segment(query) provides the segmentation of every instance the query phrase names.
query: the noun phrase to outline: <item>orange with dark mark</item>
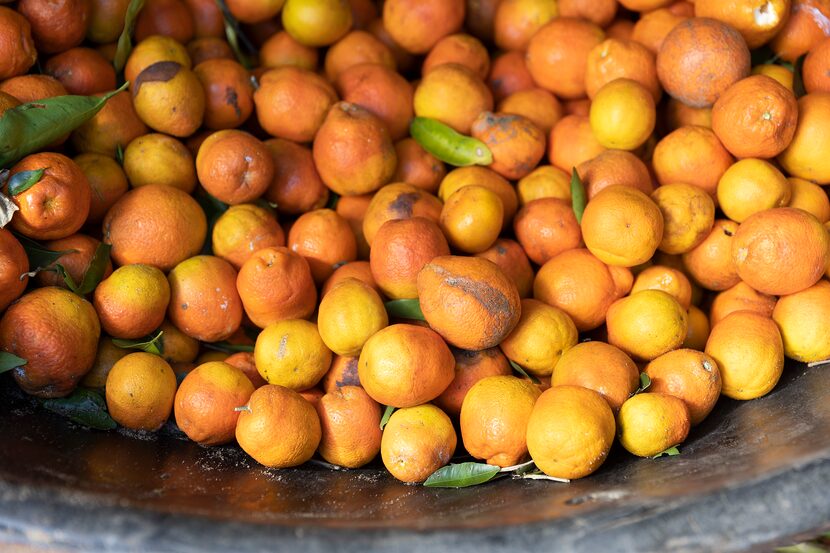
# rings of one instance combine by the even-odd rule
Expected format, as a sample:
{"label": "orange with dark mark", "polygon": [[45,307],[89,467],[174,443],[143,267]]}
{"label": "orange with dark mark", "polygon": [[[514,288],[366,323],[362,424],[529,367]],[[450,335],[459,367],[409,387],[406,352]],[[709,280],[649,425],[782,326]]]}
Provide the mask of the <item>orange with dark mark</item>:
{"label": "orange with dark mark", "polygon": [[248,71],[244,67],[234,60],[228,59],[213,59],[201,63],[194,68],[194,72],[201,82],[204,89],[206,98],[204,122],[205,127],[215,130],[236,128],[246,121],[253,111],[253,88]]}
{"label": "orange with dark mark", "polygon": [[526,64],[523,53],[518,51],[508,51],[494,58],[487,81],[495,101],[500,101],[514,93],[531,89],[536,86]]}
{"label": "orange with dark mark", "polygon": [[442,207],[441,201],[434,196],[412,185],[401,183],[393,183],[383,187],[373,196],[365,214],[363,222],[363,232],[368,243],[372,245],[375,236],[379,229],[386,221],[400,219],[408,219],[414,217],[424,217],[438,223]]}
{"label": "orange with dark mark", "polygon": [[493,154],[493,162],[489,167],[506,178],[513,180],[517,180],[525,176],[533,170],[545,154],[545,137],[542,131],[529,119],[520,115],[506,114],[496,114],[489,112],[482,112],[473,123],[471,129],[472,136],[484,142]]}
{"label": "orange with dark mark", "polygon": [[475,254],[475,256],[490,260],[498,266],[515,284],[521,298],[529,297],[532,293],[534,273],[526,253],[520,244],[513,240],[505,238],[499,238],[491,247],[482,252]]}
{"label": "orange with dark mark", "polygon": [[267,147],[253,135],[236,129],[228,129],[213,133],[204,140],[196,157],[196,168],[199,181],[208,193],[223,202],[232,205],[253,201],[263,194],[271,184],[274,176],[274,161]]}

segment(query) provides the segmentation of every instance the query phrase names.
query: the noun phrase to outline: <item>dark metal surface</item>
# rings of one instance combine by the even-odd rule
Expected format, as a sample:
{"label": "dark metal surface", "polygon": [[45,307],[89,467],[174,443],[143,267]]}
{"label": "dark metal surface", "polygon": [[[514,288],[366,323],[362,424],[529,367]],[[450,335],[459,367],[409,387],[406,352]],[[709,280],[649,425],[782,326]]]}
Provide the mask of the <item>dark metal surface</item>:
{"label": "dark metal surface", "polygon": [[262,469],[235,447],[202,448],[169,432],[139,439],[124,432],[96,432],[82,429],[34,405],[4,379],[0,391],[5,413],[0,422],[0,541],[51,545],[71,550],[112,552],[293,551],[477,551],[744,551],[784,536],[822,527],[830,520],[830,389],[827,367],[790,367],[776,390],[766,398],[744,403],[722,400],[711,416],[693,432],[679,457],[636,460],[617,448],[597,474],[570,484],[508,479],[456,491],[402,485],[377,468],[343,472],[311,467],[279,471]]}

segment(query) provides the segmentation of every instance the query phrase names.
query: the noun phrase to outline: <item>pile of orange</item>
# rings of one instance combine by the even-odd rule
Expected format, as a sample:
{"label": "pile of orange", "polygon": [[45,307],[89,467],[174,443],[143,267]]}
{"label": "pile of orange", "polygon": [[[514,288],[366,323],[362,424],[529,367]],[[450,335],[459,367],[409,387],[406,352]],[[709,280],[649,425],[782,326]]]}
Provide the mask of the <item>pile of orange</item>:
{"label": "pile of orange", "polygon": [[[379,458],[395,479],[420,483],[464,450],[476,460],[506,468],[531,459],[546,475],[573,480],[596,472],[616,441],[636,456],[652,457],[683,442],[723,396],[740,401],[772,392],[790,359],[810,363],[830,359],[830,156],[830,2],[812,0],[731,1],[709,0],[226,0],[230,26],[252,50],[239,59],[227,39],[223,14],[213,0],[147,0],[135,22],[134,45],[122,74],[112,66],[129,2],[101,0],[24,0],[0,8],[0,114],[23,103],[69,94],[100,95],[128,79],[130,87],[65,138],[10,165],[0,188],[16,209],[0,235],[0,351],[26,360],[10,372],[24,392],[43,398],[65,397],[80,386],[103,391],[109,415],[123,427],[153,432],[171,420],[191,439],[206,446],[234,442],[264,466],[297,466],[317,455],[329,463],[354,469]],[[431,118],[486,145],[494,159],[490,165],[453,167],[409,136],[413,117]],[[102,242],[112,248],[98,283],[79,294],[70,290],[62,274],[81,284]],[[29,266],[32,243],[60,254],[49,267]],[[17,193],[9,189],[17,174],[44,169],[34,186]],[[127,349],[160,335],[152,350]]]}

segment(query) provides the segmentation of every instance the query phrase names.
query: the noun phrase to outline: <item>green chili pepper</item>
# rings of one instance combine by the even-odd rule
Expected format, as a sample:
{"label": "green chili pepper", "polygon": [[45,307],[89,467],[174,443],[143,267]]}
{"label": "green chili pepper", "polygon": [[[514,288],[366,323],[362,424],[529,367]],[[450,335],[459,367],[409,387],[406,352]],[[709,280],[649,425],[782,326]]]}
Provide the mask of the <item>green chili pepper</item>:
{"label": "green chili pepper", "polygon": [[434,119],[419,117],[415,117],[410,126],[410,134],[424,149],[440,160],[458,167],[463,167],[473,165],[490,165],[493,160],[491,152],[484,142],[474,138],[460,134],[450,127]]}

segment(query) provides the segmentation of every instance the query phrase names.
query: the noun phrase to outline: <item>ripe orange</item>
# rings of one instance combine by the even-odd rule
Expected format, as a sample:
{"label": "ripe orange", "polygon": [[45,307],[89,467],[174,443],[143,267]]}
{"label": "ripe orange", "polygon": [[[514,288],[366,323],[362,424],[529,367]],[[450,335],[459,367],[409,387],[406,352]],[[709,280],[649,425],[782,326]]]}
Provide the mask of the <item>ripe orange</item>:
{"label": "ripe orange", "polygon": [[688,349],[679,349],[665,354],[649,362],[644,371],[651,379],[649,392],[669,394],[683,400],[688,409],[691,426],[699,424],[711,411],[720,395],[722,385],[719,368],[715,360],[705,353]]}
{"label": "ripe orange", "polygon": [[689,412],[684,402],[679,398],[663,393],[650,392],[635,395],[624,403],[617,417],[620,442],[627,451],[642,457],[652,457],[669,448],[680,444],[686,439],[690,426]]}
{"label": "ripe orange", "polygon": [[395,478],[407,483],[422,482],[438,469],[448,463],[454,453],[457,443],[457,437],[450,418],[434,405],[427,404],[397,410],[391,416],[384,430],[381,443],[381,455],[385,467]]}
{"label": "ripe orange", "polygon": [[639,386],[639,370],[633,360],[622,350],[612,345],[599,341],[581,342],[565,352],[557,363],[552,374],[551,383],[553,387],[566,385],[579,386],[596,391],[605,399],[614,413],[618,412],[621,406]]}
{"label": "ripe orange", "polygon": [[143,352],[136,352],[123,357],[114,364],[108,374],[106,382],[106,399],[108,412],[117,423],[130,429],[152,431],[158,430],[167,420],[172,411],[177,384],[175,376],[169,364],[159,356]]}
{"label": "ripe orange", "polygon": [[609,343],[618,347],[630,355],[639,359],[650,360],[681,346],[687,334],[688,320],[686,312],[675,298],[662,290],[641,290],[617,301],[610,306],[606,319]]}
{"label": "ripe orange", "polygon": [[362,388],[355,386],[344,386],[325,393],[315,405],[320,421],[322,433],[318,451],[326,461],[335,465],[350,468],[357,468],[366,464],[376,457],[381,448],[382,432],[380,428],[381,408]]}
{"label": "ripe orange", "polygon": [[493,376],[505,376],[513,374],[508,362],[508,360],[498,347],[477,351],[463,350],[455,348],[451,348],[455,361],[455,375],[453,380],[447,388],[432,402],[450,416],[456,416],[460,414],[464,398],[472,387],[482,379]]}
{"label": "ripe orange", "polygon": [[576,345],[578,340],[578,333],[573,321],[563,310],[534,299],[523,299],[521,303],[521,317],[511,332],[501,342],[499,346],[508,358],[523,367],[528,372],[536,376],[547,376],[551,374],[558,361],[565,352]]}

